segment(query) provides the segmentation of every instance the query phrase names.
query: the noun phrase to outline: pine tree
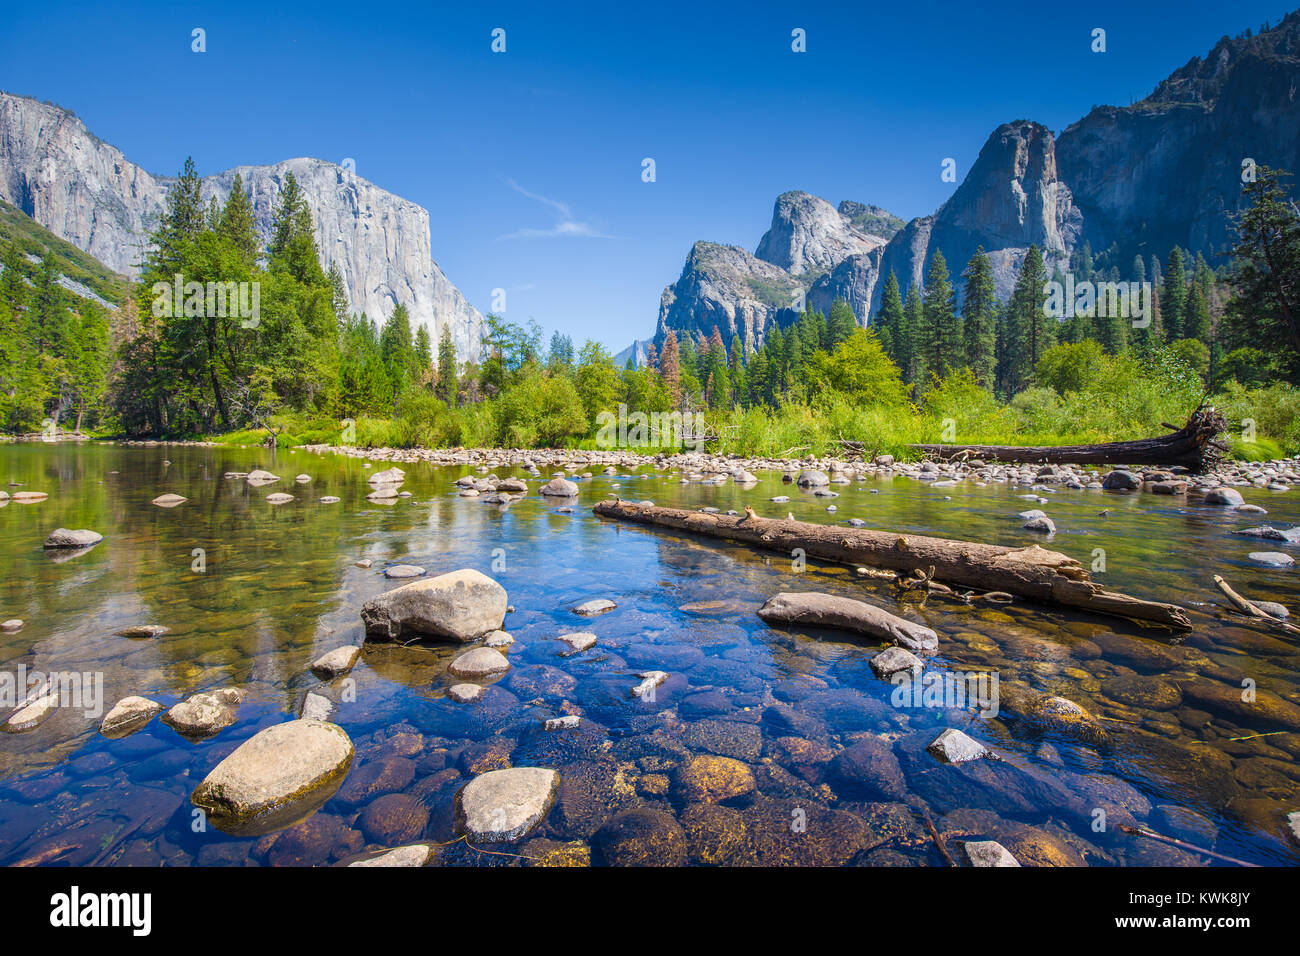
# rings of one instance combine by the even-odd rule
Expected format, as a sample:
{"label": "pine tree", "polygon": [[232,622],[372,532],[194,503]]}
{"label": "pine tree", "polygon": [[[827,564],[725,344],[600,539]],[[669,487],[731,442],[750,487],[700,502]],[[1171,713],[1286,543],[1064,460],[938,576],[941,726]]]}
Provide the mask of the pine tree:
{"label": "pine tree", "polygon": [[226,204],[220,215],[217,230],[219,235],[233,243],[245,260],[246,265],[251,266],[258,256],[258,241],[255,218],[250,200],[244,190],[242,177],[236,172]]}
{"label": "pine tree", "polygon": [[832,304],[827,321],[827,339],[823,346],[826,351],[833,351],[835,347],[849,338],[857,327],[857,321],[853,311],[847,302],[838,299]]}
{"label": "pine tree", "polygon": [[669,329],[665,335],[659,361],[659,368],[661,376],[668,390],[674,408],[679,408],[681,399],[681,387],[680,350],[675,330]]}
{"label": "pine tree", "polygon": [[913,284],[909,287],[904,304],[900,335],[905,344],[904,351],[907,365],[902,366],[905,381],[918,386],[922,385],[923,368],[922,359],[923,348],[919,336],[925,324],[922,293],[919,287]]}
{"label": "pine tree", "polygon": [[455,346],[451,336],[449,324],[444,324],[440,337],[438,352],[436,394],[452,407],[456,407],[458,390],[457,371],[457,358]]}
{"label": "pine tree", "polygon": [[890,358],[903,370],[905,378],[909,363],[905,354],[907,344],[902,335],[904,316],[902,298],[896,275],[891,270],[885,284],[882,296],[880,309],[875,322],[881,342]]}
{"label": "pine tree", "polygon": [[965,287],[962,311],[965,363],[971,369],[980,385],[992,389],[996,368],[995,346],[997,298],[991,263],[981,245],[970,260],[964,273]]}
{"label": "pine tree", "polygon": [[1180,247],[1175,246],[1169,256],[1162,299],[1164,324],[1167,340],[1172,342],[1185,337],[1186,305],[1187,294],[1186,271],[1184,254]]}
{"label": "pine tree", "polygon": [[1016,394],[1030,383],[1039,358],[1055,341],[1057,320],[1044,313],[1044,289],[1046,282],[1046,270],[1042,256],[1036,245],[1031,245],[1027,251],[1007,309],[1005,392],[1009,396]]}
{"label": "pine tree", "polygon": [[957,315],[955,291],[951,283],[945,260],[941,252],[936,251],[927,272],[923,294],[921,316],[922,324],[914,333],[918,366],[918,384],[927,385],[931,376],[945,376],[949,370],[960,366],[963,356],[960,322]]}

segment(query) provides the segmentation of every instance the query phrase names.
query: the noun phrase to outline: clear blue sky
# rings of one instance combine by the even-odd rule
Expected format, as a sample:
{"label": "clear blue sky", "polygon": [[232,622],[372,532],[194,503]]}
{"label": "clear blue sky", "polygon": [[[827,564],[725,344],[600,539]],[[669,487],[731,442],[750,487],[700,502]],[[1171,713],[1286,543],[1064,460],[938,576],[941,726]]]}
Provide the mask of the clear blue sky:
{"label": "clear blue sky", "polygon": [[[1127,104],[1148,94],[1158,81],[1225,36],[1282,19],[1286,3],[1205,0],[1153,3],[1103,0],[1046,8],[1040,3],[642,3],[614,4],[494,3],[71,3],[45,0],[8,7],[0,37],[0,88],[58,103],[76,112],[92,131],[153,173],[174,174],[191,154],[202,172],[305,155],[356,161],[358,174],[430,210],[434,257],[475,306],[487,312],[494,287],[508,289],[506,317],[601,340],[615,350],[652,333],[662,287],[677,279],[690,244],[700,238],[755,248],[779,192],[798,187],[837,202],[847,197],[883,206],[905,219],[932,212],[956,188],[939,180],[941,160],[954,157],[961,177],[998,124],[1028,117],[1059,131],[1098,104]],[[193,27],[207,30],[207,53],[190,52]],[[1089,50],[1094,27],[1107,29],[1107,53]],[[491,30],[506,29],[506,54],[491,53]],[[642,158],[656,159],[657,183],[641,182]],[[806,30],[807,53],[791,52],[791,30]]]}

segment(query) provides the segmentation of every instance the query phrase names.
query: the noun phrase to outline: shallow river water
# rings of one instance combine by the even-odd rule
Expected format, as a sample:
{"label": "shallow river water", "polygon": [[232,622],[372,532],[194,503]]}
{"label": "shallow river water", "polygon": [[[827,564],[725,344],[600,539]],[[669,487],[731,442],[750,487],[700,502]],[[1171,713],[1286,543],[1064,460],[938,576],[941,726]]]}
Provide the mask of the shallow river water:
{"label": "shallow river water", "polygon": [[[366,477],[387,464],[297,450],[15,444],[0,446],[0,488],[48,492],[45,502],[0,506],[0,619],[23,619],[21,630],[0,634],[0,669],[102,675],[103,711],[128,694],[170,705],[196,692],[234,685],[247,693],[234,724],[211,739],[193,744],[156,718],[135,735],[106,740],[91,708],[62,707],[32,731],[0,734],[0,863],[131,865],[318,865],[417,840],[451,843],[438,857],[443,864],[512,865],[530,859],[649,863],[947,865],[927,820],[956,859],[963,840],[997,839],[1026,865],[1226,865],[1223,861],[1122,830],[1132,824],[1240,860],[1272,865],[1300,863],[1286,815],[1300,809],[1298,640],[1227,613],[1211,579],[1218,572],[1246,596],[1300,607],[1300,570],[1259,567],[1246,554],[1286,547],[1231,535],[1238,527],[1300,523],[1298,494],[1245,490],[1267,518],[1150,495],[1057,489],[1043,505],[1023,499],[1028,485],[935,487],[905,478],[834,486],[838,499],[813,498],[768,473],[752,488],[681,483],[677,471],[639,470],[584,480],[570,514],[535,493],[506,507],[458,496],[452,482],[472,470],[406,464],[408,497],[386,505],[367,501]],[[1196,627],[1185,636],[1022,602],[1001,605],[907,592],[842,568],[659,531],[594,517],[591,505],[612,494],[671,506],[740,509],[831,524],[862,517],[870,527],[1016,545],[1037,541],[1103,570],[1093,576],[1117,590],[1188,607]],[[901,705],[868,665],[876,645],[842,633],[768,627],[754,613],[775,592],[813,589],[858,597],[936,629],[941,643],[930,670],[997,673],[1000,684],[1062,695],[1089,710],[1108,730],[1102,740],[959,707]],[[215,765],[258,730],[296,716],[310,690],[331,698],[357,753],[341,789],[305,823],[256,838],[231,837],[195,819],[188,795]],[[487,573],[508,589],[511,668],[470,705],[450,699],[448,665],[463,646],[367,644],[349,677],[322,683],[307,666],[327,650],[364,641],[358,609],[368,598],[405,582],[385,579],[385,567],[415,563],[433,575],[468,566]],[[455,794],[475,774],[509,765],[554,767],[563,780],[556,804],[535,832],[490,854],[456,842]],[[700,802],[681,768],[703,754],[740,760],[754,779],[721,803]],[[963,730],[1002,758],[954,767],[938,763],[924,748],[947,726]],[[105,540],[76,557],[43,551],[42,542],[55,527],[95,529]],[[1042,507],[1060,529],[1049,544],[1021,529],[1018,511]],[[669,672],[652,703],[631,697],[639,672]],[[282,479],[259,489],[222,474],[263,467]],[[599,643],[569,657],[557,634],[590,630]],[[542,721],[571,712],[585,717],[577,731],[544,732]],[[572,608],[596,597],[617,602],[615,611],[583,619]],[[168,627],[161,637],[127,638],[117,632],[142,623]],[[173,509],[149,503],[166,491],[189,499]],[[263,499],[277,490],[297,499],[275,507]],[[1240,701],[1244,681],[1259,699]]]}

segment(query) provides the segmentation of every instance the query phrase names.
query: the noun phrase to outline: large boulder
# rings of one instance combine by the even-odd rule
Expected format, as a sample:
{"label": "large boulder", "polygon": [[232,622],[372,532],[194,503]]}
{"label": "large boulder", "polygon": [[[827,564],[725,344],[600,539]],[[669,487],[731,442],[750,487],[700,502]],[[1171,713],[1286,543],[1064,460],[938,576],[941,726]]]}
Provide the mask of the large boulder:
{"label": "large boulder", "polygon": [[1236,489],[1228,487],[1218,487],[1210,489],[1207,493],[1204,500],[1206,505],[1235,507],[1243,504],[1244,500],[1241,494]]}
{"label": "large boulder", "polygon": [[779,593],[768,600],[757,613],[765,622],[851,630],[901,646],[913,651],[934,652],[938,647],[938,637],[931,628],[905,620],[882,609],[858,600],[819,592],[790,593]]}
{"label": "large boulder", "polygon": [[213,769],[191,795],[191,803],[205,810],[209,820],[222,831],[242,836],[262,835],[311,816],[338,789],[349,769],[355,749],[345,730],[334,724],[316,720],[293,720],[266,728],[243,743]]}
{"label": "large boulder", "polygon": [[1102,481],[1102,488],[1108,490],[1125,490],[1130,491],[1140,489],[1142,484],[1141,478],[1126,470],[1116,469],[1105,476]]}
{"label": "large boulder", "polygon": [[153,717],[164,709],[162,705],[152,700],[138,696],[128,696],[120,700],[111,708],[102,721],[100,731],[103,736],[111,738],[124,737],[144,727]]}
{"label": "large boulder", "polygon": [[360,613],[369,638],[389,640],[411,635],[448,639],[464,643],[473,641],[487,633],[501,628],[507,608],[507,591],[499,584],[475,569],[462,569],[396,588],[366,602]]}

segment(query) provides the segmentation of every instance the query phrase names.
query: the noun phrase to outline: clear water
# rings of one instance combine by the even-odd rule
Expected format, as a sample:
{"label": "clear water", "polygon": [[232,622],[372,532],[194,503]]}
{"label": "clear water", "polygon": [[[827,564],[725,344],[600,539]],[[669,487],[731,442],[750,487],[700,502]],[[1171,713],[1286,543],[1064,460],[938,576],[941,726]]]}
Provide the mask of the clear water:
{"label": "clear water", "polygon": [[[99,718],[65,707],[29,733],[0,734],[0,864],[254,865],[332,862],[384,844],[455,839],[454,795],[472,774],[508,764],[555,766],[566,785],[542,827],[508,851],[524,854],[534,837],[603,847],[597,830],[622,809],[646,806],[687,824],[692,862],[945,865],[923,821],[929,816],[950,849],[966,838],[1000,838],[1023,856],[1111,865],[1220,863],[1118,830],[1129,821],[1248,862],[1291,866],[1300,855],[1285,833],[1285,814],[1296,810],[1300,734],[1282,717],[1193,704],[1181,690],[1199,681],[1237,688],[1244,678],[1296,707],[1298,643],[1223,612],[1211,578],[1219,572],[1248,596],[1300,607],[1297,571],[1256,567],[1246,553],[1284,548],[1229,535],[1238,526],[1300,523],[1296,494],[1246,492],[1268,518],[1180,505],[1177,499],[1059,490],[1045,506],[1021,499],[1028,487],[932,487],[906,479],[837,486],[834,502],[803,495],[772,473],[751,489],[690,484],[652,468],[584,481],[572,514],[535,495],[504,508],[456,495],[453,479],[474,470],[403,464],[411,497],[386,506],[369,502],[363,460],[265,449],[14,444],[0,447],[0,480],[8,491],[47,491],[48,501],[0,507],[0,619],[23,618],[23,629],[0,636],[0,669],[102,673],[104,709],[131,693],[169,705],[198,691],[233,685],[248,691],[235,724],[210,740],[191,744],[158,719],[122,740],[99,736]],[[1185,637],[1025,603],[998,605],[907,593],[816,561],[797,574],[789,557],[597,519],[590,506],[612,494],[686,507],[743,508],[836,524],[860,516],[872,527],[1016,545],[1030,542],[1015,513],[1042,506],[1061,529],[1049,545],[1090,565],[1103,548],[1107,569],[1096,577],[1125,592],[1188,606],[1197,626]],[[845,634],[770,629],[753,612],[780,590],[821,590],[861,597],[935,628],[942,642],[932,669],[995,669],[1002,681],[1071,698],[1113,727],[1106,747],[967,710],[898,707],[868,665],[874,645]],[[331,696],[357,753],[344,787],[310,820],[280,833],[245,840],[193,825],[189,794],[211,768],[256,731],[296,715],[309,689]],[[448,665],[463,647],[367,644],[351,679],[323,685],[307,668],[320,653],[363,639],[358,610],[367,598],[402,583],[382,576],[392,563],[417,563],[433,574],[470,566],[496,577],[509,592],[510,669],[477,705],[450,700]],[[678,765],[703,752],[739,758],[755,773],[755,790],[727,801],[724,814],[690,813],[675,783]],[[943,727],[959,727],[1005,757],[992,778],[940,765],[921,750]],[[859,741],[885,739],[903,774],[853,777],[832,757]],[[106,540],[87,553],[58,562],[41,545],[54,527],[96,529]],[[630,697],[638,671],[671,672],[652,705]],[[555,635],[585,629],[600,638],[594,649],[565,658]],[[518,862],[453,844],[441,859],[476,866]],[[582,733],[543,733],[542,719],[580,711],[589,721]],[[221,476],[261,466],[282,479],[261,489]],[[571,608],[594,597],[617,601],[616,611],[585,620]],[[165,624],[169,634],[140,640],[116,635],[133,624]],[[190,499],[172,510],[149,504],[165,491]],[[272,490],[297,495],[289,505],[266,504]],[[1200,815],[1195,824],[1158,807],[1186,808]],[[194,548],[205,550],[206,571],[193,571]],[[393,791],[410,798],[374,805]]]}

